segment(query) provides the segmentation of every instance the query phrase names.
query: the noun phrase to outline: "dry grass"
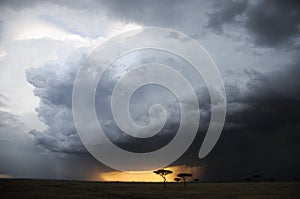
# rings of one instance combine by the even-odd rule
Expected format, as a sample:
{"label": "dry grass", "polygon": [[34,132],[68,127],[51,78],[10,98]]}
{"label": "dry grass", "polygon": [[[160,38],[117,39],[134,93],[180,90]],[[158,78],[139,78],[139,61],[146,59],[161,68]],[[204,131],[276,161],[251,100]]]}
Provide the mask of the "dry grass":
{"label": "dry grass", "polygon": [[15,198],[25,199],[29,198],[50,199],[86,198],[120,198],[124,199],[139,198],[144,199],[151,198],[170,198],[174,199],[179,198],[300,198],[300,182],[271,182],[249,183],[190,183],[185,187],[180,183],[168,183],[166,190],[161,183],[113,183],[91,182],[69,181],[41,180],[13,180],[11,179],[6,181],[0,181],[0,198],[6,199]]}

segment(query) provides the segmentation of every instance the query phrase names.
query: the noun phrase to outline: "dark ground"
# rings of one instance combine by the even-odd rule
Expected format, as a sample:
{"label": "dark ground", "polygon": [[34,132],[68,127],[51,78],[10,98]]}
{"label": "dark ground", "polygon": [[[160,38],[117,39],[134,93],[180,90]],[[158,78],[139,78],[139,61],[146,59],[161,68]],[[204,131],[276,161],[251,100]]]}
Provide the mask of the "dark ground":
{"label": "dark ground", "polygon": [[51,199],[86,198],[120,198],[124,199],[139,198],[170,198],[174,199],[179,198],[300,198],[300,182],[261,182],[239,183],[188,183],[185,188],[182,183],[168,183],[166,190],[161,183],[115,183],[95,182],[73,181],[43,180],[23,180],[9,179],[7,180],[0,180],[0,198],[3,199],[17,198],[24,199],[30,198],[47,199]]}

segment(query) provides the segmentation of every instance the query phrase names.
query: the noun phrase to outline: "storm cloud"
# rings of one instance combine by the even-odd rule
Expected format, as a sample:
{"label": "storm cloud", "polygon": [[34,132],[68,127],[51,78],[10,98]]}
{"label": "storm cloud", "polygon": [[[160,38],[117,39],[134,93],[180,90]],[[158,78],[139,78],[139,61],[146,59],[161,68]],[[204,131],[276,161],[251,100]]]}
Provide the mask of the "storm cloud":
{"label": "storm cloud", "polygon": [[[108,138],[120,147],[137,152],[146,152],[155,150],[162,147],[172,139],[178,129],[180,122],[180,116],[179,105],[175,97],[171,92],[160,87],[153,86],[145,86],[140,88],[132,97],[130,104],[131,115],[134,121],[140,125],[146,125],[150,122],[148,111],[153,104],[161,104],[166,110],[168,117],[163,130],[152,138],[140,139],[129,136],[120,129],[115,122],[110,107],[110,103],[112,92],[116,83],[126,72],[139,65],[154,62],[158,62],[175,65],[188,67],[188,63],[179,59],[161,52],[153,52],[145,50],[146,52],[141,51],[127,56],[131,57],[118,60],[104,73],[104,77],[100,80],[96,94],[96,111],[98,115],[99,122],[104,130]],[[35,138],[35,143],[47,150],[60,153],[82,153],[86,152],[79,138],[74,125],[72,110],[72,95],[73,85],[78,68],[86,56],[83,51],[75,51],[68,55],[67,62],[62,65],[60,63],[62,58],[45,64],[45,66],[34,69],[34,68],[27,70],[27,81],[35,87],[34,94],[41,99],[39,106],[36,110],[40,119],[47,125],[47,129],[43,131],[32,130],[28,133]],[[201,77],[192,77],[192,81],[198,94],[201,99],[202,118],[201,123],[208,123],[210,109],[208,92]],[[188,76],[192,74],[192,70],[189,73],[185,72]]]}
{"label": "storm cloud", "polygon": [[[143,63],[160,62],[173,66],[190,78],[200,103],[201,113],[200,125],[197,136],[189,150],[171,165],[205,166],[205,171],[200,180],[241,180],[254,174],[261,174],[266,179],[292,180],[300,176],[299,138],[300,63],[299,59],[300,11],[299,1],[262,0],[254,1],[240,0],[226,1],[135,1],[33,1],[1,1],[0,13],[0,83],[0,140],[1,154],[0,173],[16,176],[23,176],[20,169],[13,170],[9,168],[11,164],[17,165],[24,160],[20,155],[13,155],[3,149],[10,150],[16,154],[21,150],[37,165],[33,167],[28,163],[28,176],[79,178],[89,178],[99,172],[107,170],[88,153],[82,144],[75,129],[72,112],[72,93],[74,80],[80,64],[103,39],[120,32],[139,27],[156,26],[176,29],[189,35],[203,45],[217,64],[224,79],[227,96],[227,113],[225,125],[218,143],[209,155],[203,159],[198,159],[198,152],[208,127],[210,116],[210,104],[209,95],[202,79],[193,77],[193,71],[188,71],[189,65],[182,60],[160,53],[145,52],[140,54],[129,55],[110,68],[101,81],[103,87],[98,88],[96,105],[98,118],[109,138],[120,147],[133,152],[146,152],[160,148],[172,139],[178,128],[180,115],[177,102],[169,91],[156,87],[145,87],[135,93],[130,105],[130,110],[134,121],[143,125],[149,122],[148,108],[154,103],[160,102],[167,109],[169,116],[163,133],[153,140],[139,140],[125,135],[117,126],[109,109],[111,92],[116,82],[129,68]],[[10,141],[19,136],[20,148]],[[35,116],[44,124],[43,128],[36,122]],[[77,164],[79,168],[69,171],[70,166]],[[76,176],[71,172],[85,170]],[[56,165],[50,163],[53,157],[56,161]],[[34,159],[35,153],[40,158]],[[48,175],[42,175],[46,170]],[[33,119],[28,122],[25,118]]]}
{"label": "storm cloud", "polygon": [[299,133],[299,102],[300,98],[299,87],[299,79],[295,77],[299,74],[299,61],[297,60],[292,64],[284,67],[285,71],[274,71],[266,73],[262,73],[255,71],[244,71],[248,76],[246,87],[239,85],[232,85],[227,82],[227,96],[228,98],[226,122],[220,139],[214,149],[208,156],[201,160],[197,160],[197,154],[205,132],[199,131],[198,136],[189,150],[177,162],[177,164],[187,163],[191,165],[201,164],[206,165],[205,180],[242,180],[255,174],[261,174],[264,179],[271,179],[281,180],[285,179],[294,180],[298,178],[300,174],[298,168],[300,163],[300,159],[298,155],[300,138]]}
{"label": "storm cloud", "polygon": [[[300,138],[297,133],[299,129],[299,106],[300,95],[298,87],[300,83],[297,77],[299,73],[299,61],[295,60],[291,65],[283,66],[284,70],[280,70],[264,73],[253,70],[245,70],[244,74],[247,79],[245,86],[225,82],[228,97],[227,116],[223,133],[216,147],[208,157],[199,161],[197,155],[209,122],[209,100],[204,97],[204,91],[199,92],[201,100],[206,99],[201,105],[203,120],[200,125],[199,131],[195,141],[188,151],[172,165],[208,165],[205,176],[207,180],[218,180],[220,176],[226,179],[237,179],[241,180],[245,177],[250,176],[254,173],[263,173],[267,177],[272,178],[276,175],[278,179],[293,178],[297,167],[300,163],[297,153],[299,149]],[[65,153],[81,153],[85,151],[76,133],[73,122],[70,102],[72,95],[72,85],[80,58],[66,65],[67,70],[56,71],[56,67],[45,67],[27,70],[27,79],[36,87],[35,94],[41,98],[41,103],[37,110],[41,119],[47,124],[48,129],[42,132],[38,132],[34,130],[29,133],[35,137],[35,143],[52,152]],[[164,145],[168,139],[172,138],[180,121],[175,117],[165,133],[169,131],[169,137],[143,142],[139,140],[132,140],[125,136],[117,127],[109,113],[101,109],[107,105],[99,106],[103,115],[99,117],[107,131],[107,136],[119,146],[128,150],[139,152],[151,151]],[[134,111],[133,116],[140,116],[147,108],[138,106],[148,103],[153,103],[153,97],[163,96],[161,91],[157,88],[153,88],[151,92],[152,98],[147,99],[147,95],[135,96],[134,103],[132,107]],[[108,77],[109,81],[104,79],[107,88],[111,89],[116,80]],[[97,98],[110,99],[109,92],[99,92]],[[239,165],[234,174],[227,172],[231,165]],[[292,169],[281,175],[275,173],[286,167]],[[290,164],[286,162],[286,158],[293,158]],[[221,169],[214,166],[220,164],[224,165]],[[115,65],[115,72],[107,74],[118,74]],[[221,162],[225,157],[227,162]],[[98,103],[104,103],[101,99]],[[272,170],[268,169],[272,164]],[[106,121],[111,121],[109,125]]]}
{"label": "storm cloud", "polygon": [[35,139],[35,143],[51,151],[67,153],[79,153],[85,151],[76,132],[73,120],[71,108],[72,108],[72,92],[74,79],[80,62],[84,57],[82,54],[74,52],[72,55],[64,65],[60,65],[60,61],[47,63],[46,66],[35,69],[29,69],[27,72],[27,80],[35,87],[34,94],[41,99],[39,107],[36,110],[38,113],[40,119],[49,127],[44,131],[31,130],[29,134],[33,135]]}
{"label": "storm cloud", "polygon": [[291,0],[283,2],[279,0],[271,1],[263,0],[254,2],[243,0],[241,1],[234,1],[227,3],[218,0],[215,6],[215,10],[208,14],[208,18],[207,27],[215,29],[219,32],[223,32],[223,26],[228,25],[235,26],[241,30],[243,30],[241,34],[248,34],[251,40],[257,45],[269,47],[274,47],[282,45],[286,46],[289,45],[298,45],[299,41],[300,9],[300,5],[298,1]]}

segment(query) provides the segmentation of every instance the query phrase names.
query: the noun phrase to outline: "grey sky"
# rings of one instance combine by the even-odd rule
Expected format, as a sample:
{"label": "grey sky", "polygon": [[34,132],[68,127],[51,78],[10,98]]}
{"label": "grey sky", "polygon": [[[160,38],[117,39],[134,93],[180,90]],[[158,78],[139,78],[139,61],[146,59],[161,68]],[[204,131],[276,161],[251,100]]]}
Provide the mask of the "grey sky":
{"label": "grey sky", "polygon": [[[198,90],[202,120],[196,139],[190,149],[173,165],[206,165],[204,180],[238,180],[243,179],[255,173],[260,173],[267,178],[290,179],[300,176],[300,160],[298,156],[300,144],[299,129],[299,87],[300,59],[299,55],[300,39],[300,7],[298,1],[263,0],[251,1],[194,1],[190,0],[184,1],[90,1],[1,1],[0,6],[0,164],[0,173],[18,177],[77,178],[91,179],[94,173],[109,170],[92,158],[83,147],[74,127],[71,105],[73,82],[80,63],[90,52],[106,38],[115,34],[141,27],[154,26],[170,28],[186,33],[205,47],[218,66],[224,79],[228,100],[228,110],[224,130],[216,147],[206,159],[199,160],[197,154],[206,131],[210,116],[209,99],[201,78],[194,78],[192,82]],[[154,144],[139,144],[134,140],[128,140],[114,125],[110,113],[105,111],[105,100],[109,99],[111,88],[125,66],[118,64],[107,73],[106,87],[99,91],[99,117],[104,119],[110,137],[120,146],[130,150],[145,151],[161,146],[171,138],[178,125],[178,115],[174,98],[162,90],[148,88],[149,94],[142,95],[147,89],[138,92],[133,100],[135,106],[132,110],[138,119],[141,115],[147,123],[147,113],[149,104],[162,98],[173,114],[165,129],[167,136]],[[172,65],[179,64],[187,74],[189,65],[171,56],[158,56],[153,52],[130,55],[122,60],[128,65],[146,63],[155,59]],[[22,174],[19,162],[24,162],[27,157],[30,161],[26,162],[27,174]],[[70,164],[79,165],[71,171],[67,169]]]}

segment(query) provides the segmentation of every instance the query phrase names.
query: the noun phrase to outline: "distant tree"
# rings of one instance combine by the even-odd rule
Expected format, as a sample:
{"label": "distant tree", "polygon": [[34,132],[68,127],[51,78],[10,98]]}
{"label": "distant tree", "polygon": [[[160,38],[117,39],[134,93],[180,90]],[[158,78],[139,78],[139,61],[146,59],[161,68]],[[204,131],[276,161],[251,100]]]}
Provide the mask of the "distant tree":
{"label": "distant tree", "polygon": [[164,189],[166,186],[166,175],[173,173],[171,170],[160,169],[153,172],[156,174],[159,175],[163,178],[164,185]]}
{"label": "distant tree", "polygon": [[254,174],[256,175],[252,175],[252,178],[256,180],[258,182],[262,176],[258,174]]}
{"label": "distant tree", "polygon": [[178,177],[174,178],[174,181],[178,182],[177,183],[182,179],[180,178],[176,178]]}
{"label": "distant tree", "polygon": [[245,181],[250,182],[251,180],[251,178],[245,178]]}
{"label": "distant tree", "polygon": [[195,181],[196,183],[200,180],[198,179],[194,179],[194,183]]}
{"label": "distant tree", "polygon": [[178,177],[182,178],[183,182],[184,182],[184,186],[185,186],[186,180],[188,177],[192,177],[192,174],[188,173],[181,173],[177,175]]}

